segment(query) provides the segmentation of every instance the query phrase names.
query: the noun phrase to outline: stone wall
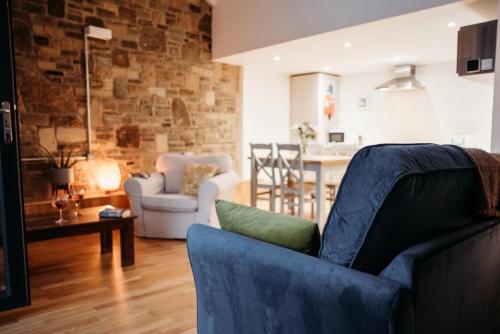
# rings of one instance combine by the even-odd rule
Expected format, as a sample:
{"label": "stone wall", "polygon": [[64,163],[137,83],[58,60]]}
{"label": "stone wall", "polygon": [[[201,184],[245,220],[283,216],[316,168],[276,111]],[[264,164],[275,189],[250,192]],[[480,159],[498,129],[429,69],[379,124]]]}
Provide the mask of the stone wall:
{"label": "stone wall", "polygon": [[[240,144],[239,67],[211,62],[211,8],[204,0],[12,0],[16,70],[21,128],[21,151],[23,158],[41,156],[35,149],[40,144],[54,152],[60,147],[72,148],[80,155],[87,151],[85,95],[83,26],[93,25],[111,29],[113,33],[112,41],[90,40],[90,68],[91,78],[93,149],[96,158],[109,157],[119,161],[125,171],[152,171],[158,153],[167,151],[180,152],[229,152],[236,161]],[[23,162],[23,175],[26,199],[35,200],[48,198],[47,164]],[[77,179],[84,179],[85,175],[77,175]],[[85,173],[85,168],[80,168],[80,174]]]}

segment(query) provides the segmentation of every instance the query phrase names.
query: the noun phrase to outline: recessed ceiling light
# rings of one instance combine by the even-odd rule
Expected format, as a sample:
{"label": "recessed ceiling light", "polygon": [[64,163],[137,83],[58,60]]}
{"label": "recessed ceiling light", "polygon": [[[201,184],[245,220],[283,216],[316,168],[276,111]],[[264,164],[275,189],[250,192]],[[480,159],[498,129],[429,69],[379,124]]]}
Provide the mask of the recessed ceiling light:
{"label": "recessed ceiling light", "polygon": [[344,45],[345,48],[349,48],[352,47],[352,43],[350,42],[345,42]]}
{"label": "recessed ceiling light", "polygon": [[279,56],[274,56],[273,59],[275,61],[280,61],[281,59],[281,57]]}
{"label": "recessed ceiling light", "polygon": [[450,28],[455,27],[457,24],[454,22],[449,22],[447,26]]}
{"label": "recessed ceiling light", "polygon": [[330,71],[333,69],[329,66],[327,66],[323,69],[325,69],[325,71]]}
{"label": "recessed ceiling light", "polygon": [[398,56],[394,56],[393,59],[395,61],[399,61],[400,59],[400,57]]}

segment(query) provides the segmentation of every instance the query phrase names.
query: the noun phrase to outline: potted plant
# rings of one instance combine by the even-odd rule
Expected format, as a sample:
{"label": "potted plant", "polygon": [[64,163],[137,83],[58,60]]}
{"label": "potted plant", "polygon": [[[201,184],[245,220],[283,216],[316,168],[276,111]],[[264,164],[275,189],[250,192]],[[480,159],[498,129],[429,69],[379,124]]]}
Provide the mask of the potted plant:
{"label": "potted plant", "polygon": [[72,148],[69,152],[66,157],[64,151],[64,147],[59,150],[60,154],[60,158],[57,158],[44,147],[40,145],[40,150],[42,153],[48,160],[50,164],[50,178],[52,185],[56,188],[65,188],[72,182],[74,177],[72,168],[77,162],[78,160],[70,161],[72,154]]}

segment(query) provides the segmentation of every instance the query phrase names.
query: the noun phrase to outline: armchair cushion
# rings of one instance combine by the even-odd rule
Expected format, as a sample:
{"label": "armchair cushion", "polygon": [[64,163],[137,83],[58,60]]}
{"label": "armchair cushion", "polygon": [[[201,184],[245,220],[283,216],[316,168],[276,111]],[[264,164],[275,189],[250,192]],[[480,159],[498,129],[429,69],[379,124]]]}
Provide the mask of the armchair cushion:
{"label": "armchair cushion", "polygon": [[181,187],[183,180],[186,166],[188,163],[211,164],[218,167],[217,174],[228,172],[232,170],[232,162],[231,157],[227,154],[198,155],[198,156],[169,153],[164,153],[159,156],[156,163],[156,167],[157,171],[163,173],[165,176],[165,193],[178,193]]}
{"label": "armchair cushion", "polygon": [[216,209],[220,225],[222,229],[232,232],[293,250],[316,256],[319,249],[320,241],[320,235],[318,226],[313,222],[296,217],[268,212],[251,207],[229,202],[228,201],[218,200],[216,203]]}
{"label": "armchair cushion", "polygon": [[468,224],[473,221],[477,208],[478,178],[472,161],[460,148],[453,146],[443,146],[432,144],[414,144],[410,145],[381,145],[366,147],[358,152],[350,163],[324,230],[322,248],[320,252],[320,258],[339,264],[374,274],[380,273],[397,254],[410,247],[439,233]]}
{"label": "armchair cushion", "polygon": [[185,170],[183,181],[180,192],[187,195],[196,196],[198,193],[200,185],[206,180],[214,176],[217,170],[216,166],[209,164],[204,164],[188,163]]}
{"label": "armchair cushion", "polygon": [[152,210],[156,211],[175,212],[193,212],[197,210],[198,204],[197,197],[181,194],[157,194],[155,195],[144,195],[142,198],[142,205],[144,209]]}

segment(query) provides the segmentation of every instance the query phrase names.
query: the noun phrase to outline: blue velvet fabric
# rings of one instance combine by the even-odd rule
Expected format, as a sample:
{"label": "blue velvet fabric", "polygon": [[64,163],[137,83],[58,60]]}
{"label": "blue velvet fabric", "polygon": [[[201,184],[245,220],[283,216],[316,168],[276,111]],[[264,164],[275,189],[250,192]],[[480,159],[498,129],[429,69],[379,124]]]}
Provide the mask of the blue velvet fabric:
{"label": "blue velvet fabric", "polygon": [[381,145],[366,147],[359,151],[350,163],[324,230],[320,258],[334,263],[377,275],[383,270],[398,253],[441,232],[465,225],[474,220],[477,208],[478,180],[477,173],[470,158],[458,147],[429,144],[414,144],[410,145]]}
{"label": "blue velvet fabric", "polygon": [[228,232],[194,224],[188,232],[188,250],[196,285],[199,334],[315,333],[413,333],[422,334],[445,333],[500,333],[500,220],[483,221],[476,213],[480,192],[477,174],[469,157],[455,146],[421,145],[383,145],[365,148],[353,158],[339,191],[337,202],[331,210],[323,238],[321,254],[318,258]]}
{"label": "blue velvet fabric", "polygon": [[500,333],[500,220],[481,221],[430,241],[414,246],[397,256],[387,268],[381,273],[380,277],[398,283],[411,290],[415,313],[415,333],[436,334],[447,333],[460,334],[481,333],[487,334]]}
{"label": "blue velvet fabric", "polygon": [[316,333],[348,334],[353,333],[412,333],[414,327],[413,310],[408,291],[396,283],[331,263],[300,253],[225,231],[201,225],[193,225],[188,232],[188,250],[196,285],[198,313],[198,334],[221,333],[227,334],[238,333],[246,334],[275,333],[299,334]]}
{"label": "blue velvet fabric", "polygon": [[448,249],[475,235],[483,232],[498,224],[498,221],[492,220],[488,220],[483,222],[478,222],[456,230],[435,239],[426,241],[409,248],[400,254],[378,275],[382,278],[391,280],[400,284],[410,290],[415,289],[415,276],[418,266],[438,253]]}

